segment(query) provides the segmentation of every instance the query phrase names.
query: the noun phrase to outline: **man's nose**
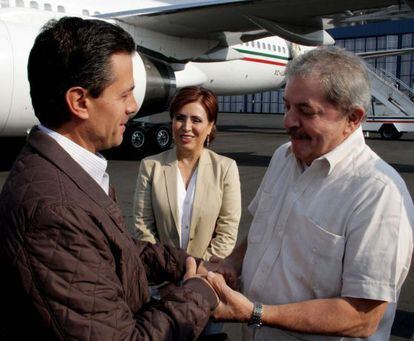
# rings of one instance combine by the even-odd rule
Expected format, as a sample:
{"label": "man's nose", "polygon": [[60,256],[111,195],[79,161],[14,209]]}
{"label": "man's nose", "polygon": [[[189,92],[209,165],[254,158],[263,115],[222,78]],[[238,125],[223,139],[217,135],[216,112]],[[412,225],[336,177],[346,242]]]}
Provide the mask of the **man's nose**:
{"label": "man's nose", "polygon": [[127,107],[127,114],[130,115],[135,114],[138,110],[138,106],[137,102],[135,98],[136,97],[132,95]]}
{"label": "man's nose", "polygon": [[286,110],[285,109],[284,120],[284,125],[286,129],[290,129],[299,126],[299,122],[297,113],[291,108],[292,109]]}

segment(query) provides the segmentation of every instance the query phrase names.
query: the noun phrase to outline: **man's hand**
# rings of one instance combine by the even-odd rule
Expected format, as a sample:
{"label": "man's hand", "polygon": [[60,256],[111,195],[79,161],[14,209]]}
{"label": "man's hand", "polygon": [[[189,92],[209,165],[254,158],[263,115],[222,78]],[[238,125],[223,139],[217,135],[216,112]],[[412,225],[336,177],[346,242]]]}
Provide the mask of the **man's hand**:
{"label": "man's hand", "polygon": [[[192,257],[187,257],[186,260],[186,272],[183,277],[183,281],[185,281],[189,279],[194,277],[198,277],[206,281],[207,284],[211,287],[210,283],[206,280],[206,273],[204,276],[199,274],[197,274],[197,267],[195,259]],[[173,290],[176,288],[176,284],[172,283],[168,283],[158,288],[161,298],[163,298]]]}
{"label": "man's hand", "polygon": [[220,300],[219,304],[213,313],[213,317],[218,320],[246,322],[250,320],[254,307],[253,303],[240,293],[231,289],[226,283],[226,282],[222,275],[208,271],[207,279],[216,292]]}
{"label": "man's hand", "polygon": [[206,275],[208,271],[216,272],[222,274],[230,287],[237,290],[238,288],[238,278],[241,273],[243,261],[247,248],[247,237],[237,246],[229,256],[224,259],[214,256],[210,257],[210,262],[202,262],[199,267],[198,272]]}
{"label": "man's hand", "polygon": [[202,261],[199,266],[197,270],[198,274],[206,276],[208,272],[215,272],[223,275],[228,285],[232,288],[238,290],[238,278],[240,274],[236,267],[228,258],[222,259],[216,256],[212,256],[209,261]]}
{"label": "man's hand", "polygon": [[190,278],[195,277],[204,277],[200,274],[197,274],[197,265],[195,259],[192,257],[187,257],[186,260],[186,272],[183,277],[183,279],[184,281]]}

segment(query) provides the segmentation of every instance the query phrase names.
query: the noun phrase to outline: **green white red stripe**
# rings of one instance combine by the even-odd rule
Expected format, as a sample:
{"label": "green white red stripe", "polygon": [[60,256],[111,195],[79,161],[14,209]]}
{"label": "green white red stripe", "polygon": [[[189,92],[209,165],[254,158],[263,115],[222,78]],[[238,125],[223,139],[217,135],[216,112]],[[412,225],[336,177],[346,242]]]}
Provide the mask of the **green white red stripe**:
{"label": "green white red stripe", "polygon": [[[234,49],[237,51],[241,53],[253,56],[255,57],[244,57],[243,60],[251,62],[261,63],[274,65],[281,66],[286,66],[290,59],[290,58],[282,56],[265,53],[253,51],[242,49]],[[264,57],[269,59],[259,58],[257,57]]]}

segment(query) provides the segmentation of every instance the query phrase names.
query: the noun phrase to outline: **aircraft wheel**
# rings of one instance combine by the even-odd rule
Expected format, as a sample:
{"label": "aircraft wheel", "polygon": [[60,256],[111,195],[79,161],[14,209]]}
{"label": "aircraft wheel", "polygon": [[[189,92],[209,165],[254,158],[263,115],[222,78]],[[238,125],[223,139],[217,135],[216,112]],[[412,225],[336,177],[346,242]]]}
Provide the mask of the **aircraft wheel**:
{"label": "aircraft wheel", "polygon": [[143,128],[139,127],[130,127],[128,132],[127,135],[127,146],[130,150],[138,152],[141,151],[146,143],[146,132]]}
{"label": "aircraft wheel", "polygon": [[169,148],[171,146],[172,142],[172,133],[170,127],[167,125],[162,125],[157,127],[156,126],[153,130],[152,135],[156,147],[161,150],[165,150]]}

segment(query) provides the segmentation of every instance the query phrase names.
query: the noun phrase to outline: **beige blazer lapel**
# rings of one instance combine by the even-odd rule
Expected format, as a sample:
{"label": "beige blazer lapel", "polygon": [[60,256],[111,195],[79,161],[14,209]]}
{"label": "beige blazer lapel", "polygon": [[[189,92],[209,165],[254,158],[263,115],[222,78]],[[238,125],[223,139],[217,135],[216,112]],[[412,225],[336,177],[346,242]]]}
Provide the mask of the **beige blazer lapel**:
{"label": "beige blazer lapel", "polygon": [[166,190],[167,197],[174,221],[177,232],[178,234],[179,219],[177,199],[177,179],[178,169],[176,153],[175,147],[169,151],[166,159],[166,163],[163,167],[164,178]]}
{"label": "beige blazer lapel", "polygon": [[199,160],[194,199],[192,213],[190,229],[190,240],[193,239],[196,233],[198,222],[202,213],[203,208],[208,200],[207,196],[209,185],[213,176],[212,172],[211,163],[208,153],[204,148]]}

